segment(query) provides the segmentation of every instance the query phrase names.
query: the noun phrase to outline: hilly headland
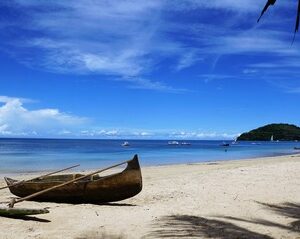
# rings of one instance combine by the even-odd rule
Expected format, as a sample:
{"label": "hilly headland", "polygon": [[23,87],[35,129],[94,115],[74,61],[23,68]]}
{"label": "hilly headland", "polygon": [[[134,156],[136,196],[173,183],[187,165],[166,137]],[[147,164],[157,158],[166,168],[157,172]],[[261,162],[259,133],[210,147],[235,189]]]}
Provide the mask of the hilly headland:
{"label": "hilly headland", "polygon": [[242,133],[237,139],[237,140],[242,141],[268,141],[273,140],[288,141],[299,141],[300,139],[300,127],[290,124],[278,123],[280,124],[269,124],[252,130],[248,132]]}

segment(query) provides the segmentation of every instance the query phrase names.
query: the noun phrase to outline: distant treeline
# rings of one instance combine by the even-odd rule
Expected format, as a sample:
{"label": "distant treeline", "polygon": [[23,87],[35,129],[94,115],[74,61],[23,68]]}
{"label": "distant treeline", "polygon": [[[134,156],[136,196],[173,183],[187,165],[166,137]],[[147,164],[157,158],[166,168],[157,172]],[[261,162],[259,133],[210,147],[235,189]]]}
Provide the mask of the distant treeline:
{"label": "distant treeline", "polygon": [[270,141],[272,137],[274,139],[272,140],[288,141],[292,141],[299,140],[300,142],[300,128],[295,125],[287,124],[269,124],[242,134],[237,138],[237,140],[258,141]]}

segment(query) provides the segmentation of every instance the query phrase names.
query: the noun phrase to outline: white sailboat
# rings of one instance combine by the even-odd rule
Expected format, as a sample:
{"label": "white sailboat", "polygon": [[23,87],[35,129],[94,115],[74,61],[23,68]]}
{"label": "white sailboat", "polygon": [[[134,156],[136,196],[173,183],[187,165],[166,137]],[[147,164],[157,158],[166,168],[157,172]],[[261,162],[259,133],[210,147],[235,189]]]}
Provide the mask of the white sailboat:
{"label": "white sailboat", "polygon": [[169,140],[168,145],[179,145],[179,142],[177,141],[170,141]]}
{"label": "white sailboat", "polygon": [[233,140],[231,144],[238,144],[237,138],[235,138],[234,141]]}
{"label": "white sailboat", "polygon": [[274,139],[273,134],[270,139],[270,141],[274,141]]}
{"label": "white sailboat", "polygon": [[121,145],[121,146],[126,147],[130,146],[129,142],[128,141],[124,141]]}

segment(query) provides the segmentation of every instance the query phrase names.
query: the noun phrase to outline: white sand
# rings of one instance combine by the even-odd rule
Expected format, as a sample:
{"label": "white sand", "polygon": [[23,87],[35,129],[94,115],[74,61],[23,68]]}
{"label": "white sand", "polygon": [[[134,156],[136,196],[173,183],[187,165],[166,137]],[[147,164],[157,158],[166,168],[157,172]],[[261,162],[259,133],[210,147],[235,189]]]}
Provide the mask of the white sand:
{"label": "white sand", "polygon": [[[105,206],[86,204],[77,205],[67,204],[25,202],[17,207],[49,207],[50,214],[38,215],[27,220],[0,217],[0,238],[141,238],[280,238],[300,238],[300,155],[280,157],[224,162],[183,165],[162,166],[142,168],[143,180],[144,185],[141,193],[131,199]],[[11,195],[8,190],[1,190],[0,195],[0,201],[6,201]],[[0,186],[4,185],[4,181],[0,180]]]}

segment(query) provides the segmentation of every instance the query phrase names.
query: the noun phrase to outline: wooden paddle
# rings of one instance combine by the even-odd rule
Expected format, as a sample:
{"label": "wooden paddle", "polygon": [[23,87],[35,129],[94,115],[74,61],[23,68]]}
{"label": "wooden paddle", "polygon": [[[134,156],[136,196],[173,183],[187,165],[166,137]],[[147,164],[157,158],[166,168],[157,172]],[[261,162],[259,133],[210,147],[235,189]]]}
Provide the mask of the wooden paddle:
{"label": "wooden paddle", "polygon": [[110,169],[124,164],[132,160],[127,160],[127,161],[102,169],[88,174],[66,182],[43,190],[27,196],[22,198],[16,199],[17,198],[12,198],[8,206],[10,207],[8,208],[13,208],[16,203],[18,203],[28,200],[45,193],[63,186],[73,183],[82,179],[84,179],[93,175]]}
{"label": "wooden paddle", "polygon": [[0,188],[0,190],[5,189],[10,187],[14,187],[14,186],[23,184],[23,183],[37,179],[41,179],[48,176],[61,172],[74,168],[80,166],[80,164],[79,164],[66,168],[53,172],[37,177],[27,180],[25,180],[19,181],[13,184],[5,186]]}

